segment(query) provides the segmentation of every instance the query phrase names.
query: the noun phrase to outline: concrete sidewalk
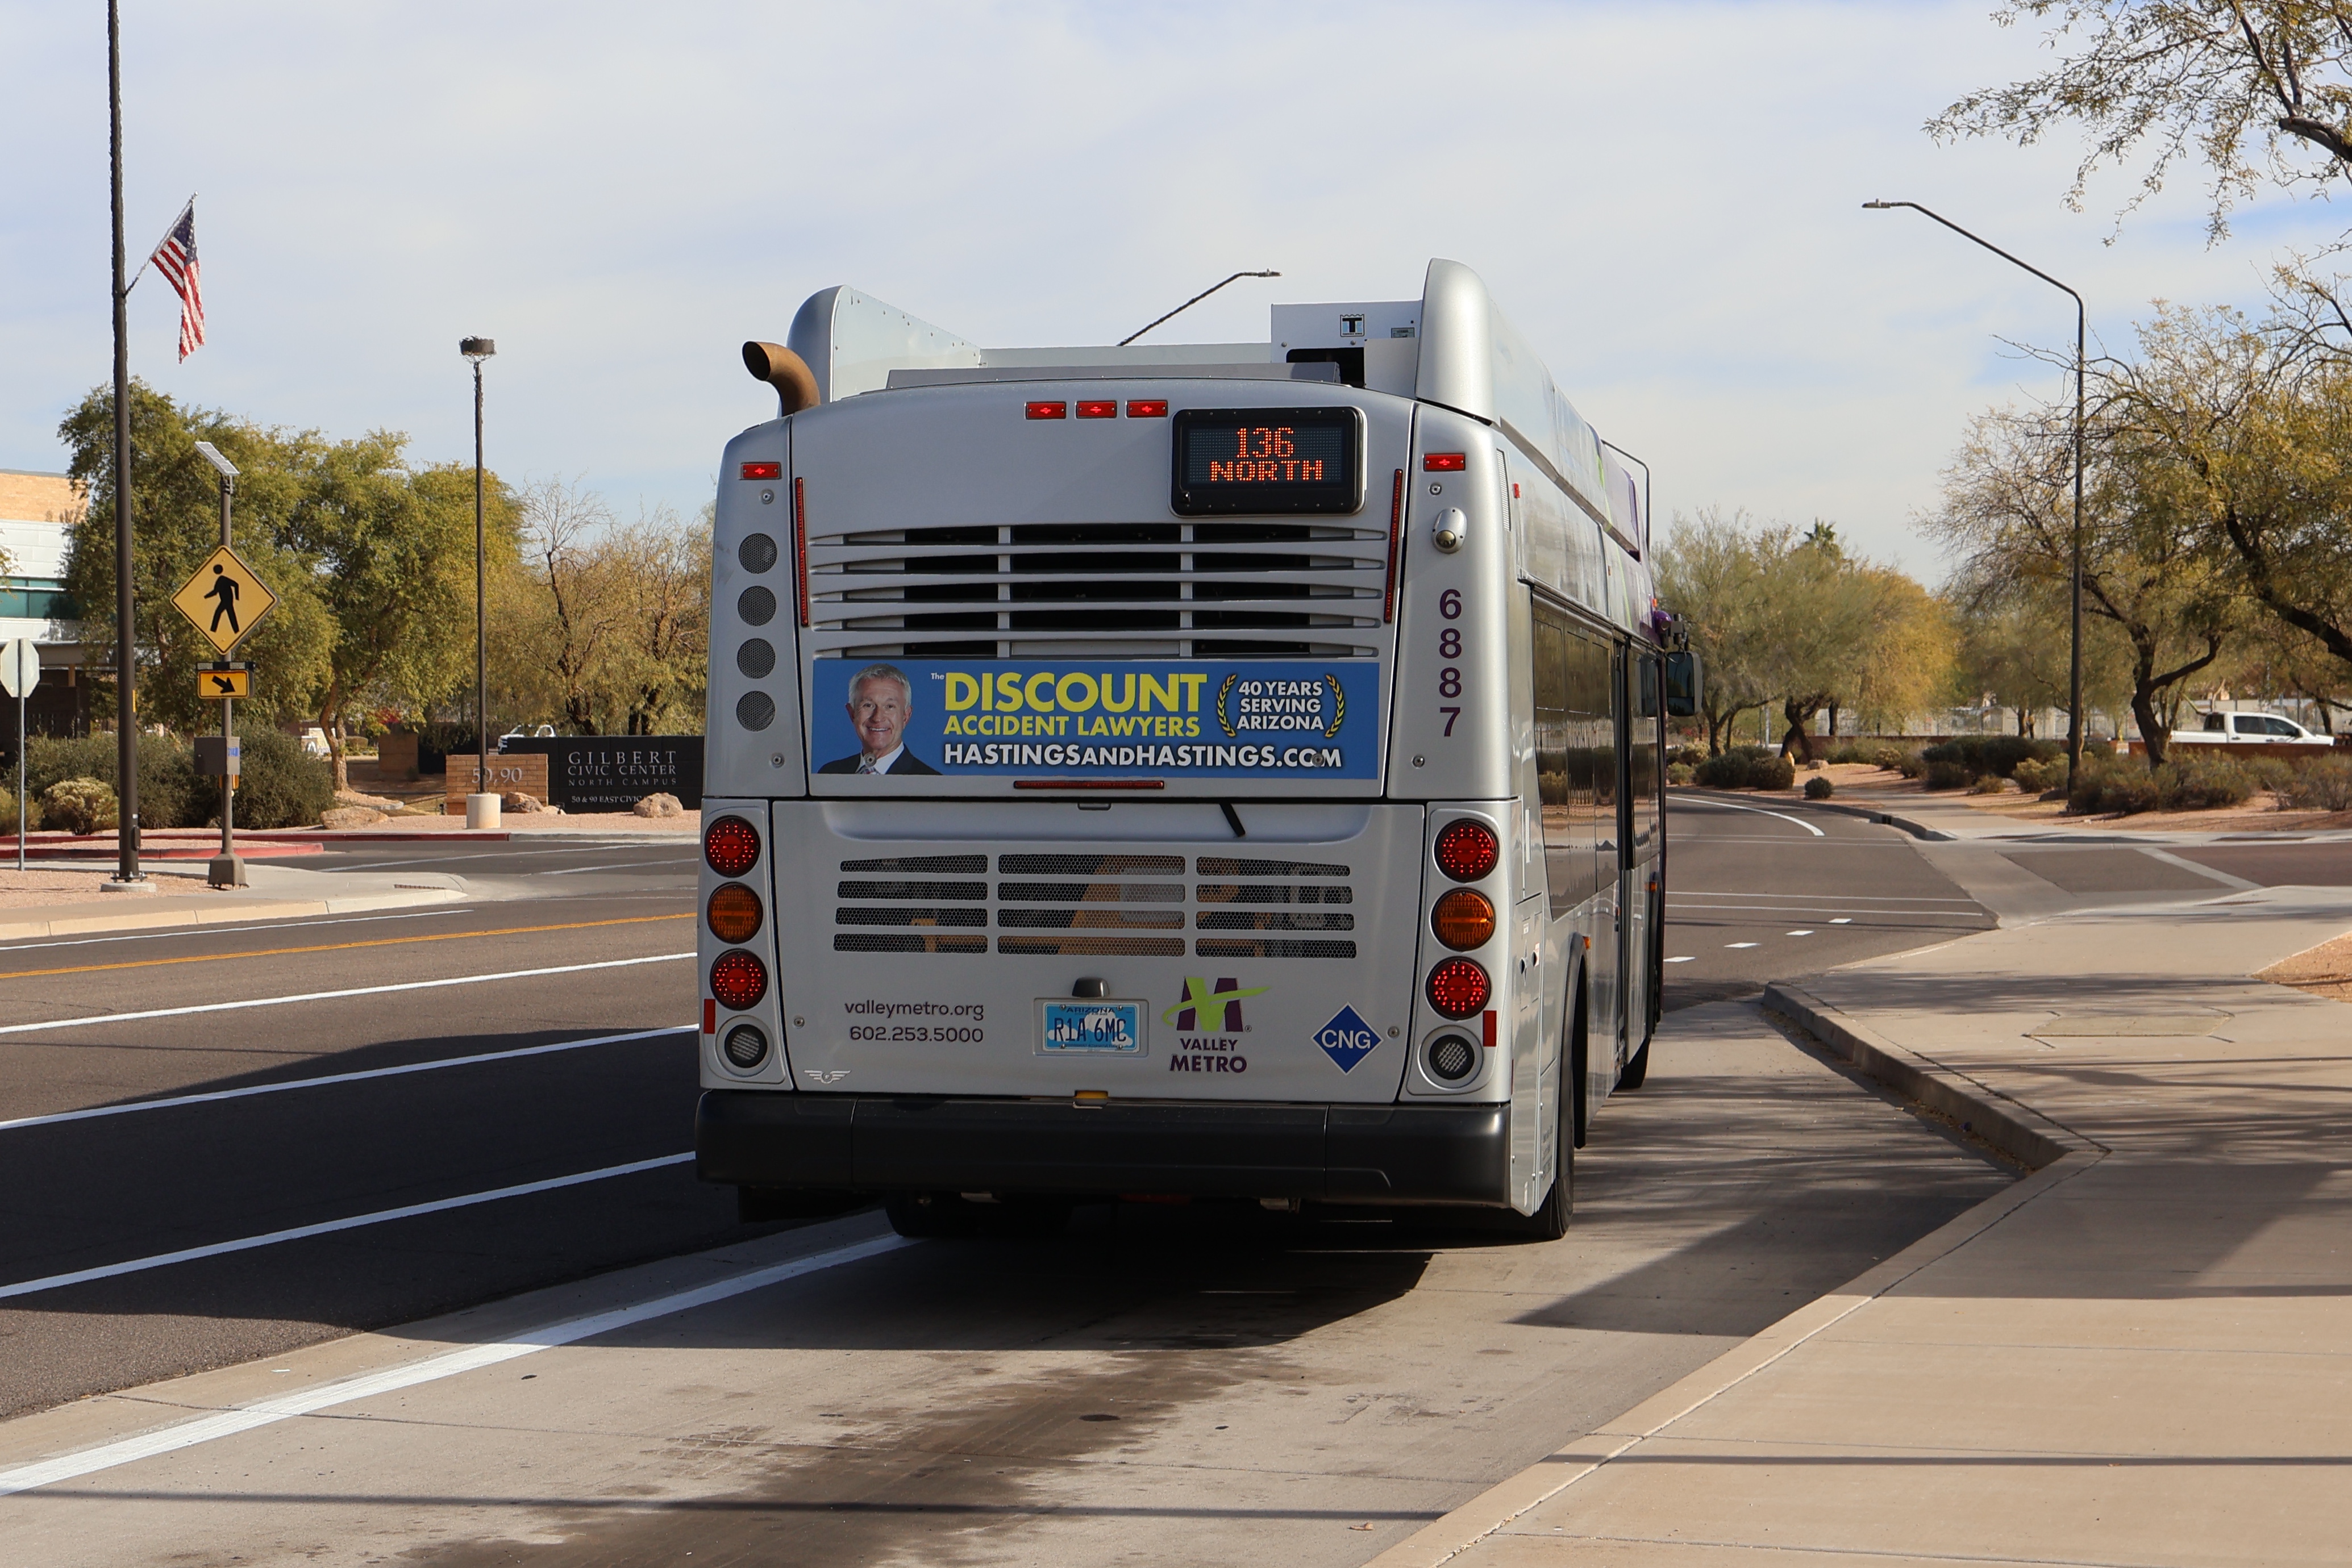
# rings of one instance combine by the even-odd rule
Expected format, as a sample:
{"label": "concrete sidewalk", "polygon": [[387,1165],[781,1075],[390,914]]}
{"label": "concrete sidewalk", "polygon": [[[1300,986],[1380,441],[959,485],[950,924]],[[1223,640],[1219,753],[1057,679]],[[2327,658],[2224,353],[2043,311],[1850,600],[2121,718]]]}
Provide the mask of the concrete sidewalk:
{"label": "concrete sidewalk", "polygon": [[162,890],[152,894],[107,894],[89,900],[0,907],[0,943],[72,935],[165,929],[333,915],[459,902],[473,895],[464,877],[424,871],[383,873],[316,872],[265,862],[247,864],[250,885],[241,890],[208,888],[202,864],[147,867]]}
{"label": "concrete sidewalk", "polygon": [[2034,1174],[1877,1268],[1373,1560],[1381,1564],[1700,1565],[1772,1562],[2164,1564],[2340,1563],[2352,1559],[2352,1013],[2342,1004],[2249,977],[2352,928],[2352,893],[2283,887],[2198,905],[2079,914],[1855,966],[1773,998],[1826,1041],[2041,1166]]}

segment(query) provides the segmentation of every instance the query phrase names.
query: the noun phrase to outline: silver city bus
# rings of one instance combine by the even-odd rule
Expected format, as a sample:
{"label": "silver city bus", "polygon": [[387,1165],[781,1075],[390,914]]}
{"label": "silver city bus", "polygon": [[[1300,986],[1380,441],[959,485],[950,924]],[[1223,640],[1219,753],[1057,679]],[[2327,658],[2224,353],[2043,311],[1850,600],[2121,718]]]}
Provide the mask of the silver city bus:
{"label": "silver city bus", "polygon": [[1664,859],[1662,709],[1696,680],[1653,601],[1645,491],[1574,411],[1470,268],[1434,260],[1418,301],[1276,307],[1265,343],[984,350],[845,287],[809,298],[782,345],[747,343],[744,357],[783,408],[727,445],[716,510],[701,935],[700,1175],[740,1188],[747,1217],[881,1194],[902,1233],[938,1234],[1010,1209],[1053,1218],[1085,1196],[1218,1197],[1308,1205],[1463,1206],[1536,1237],[1562,1232],[1587,1121],[1613,1090],[1641,1084],[1659,1003]]}

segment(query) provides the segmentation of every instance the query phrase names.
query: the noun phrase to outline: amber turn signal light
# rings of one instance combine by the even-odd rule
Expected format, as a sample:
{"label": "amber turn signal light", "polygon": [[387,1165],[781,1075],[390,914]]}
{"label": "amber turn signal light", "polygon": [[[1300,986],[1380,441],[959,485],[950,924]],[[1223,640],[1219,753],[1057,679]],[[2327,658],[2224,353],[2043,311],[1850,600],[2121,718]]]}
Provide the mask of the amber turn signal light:
{"label": "amber turn signal light", "polygon": [[[1450,949],[1461,951],[1482,946],[1494,936],[1496,921],[1496,910],[1490,900],[1476,891],[1456,888],[1438,898],[1431,915],[1432,928],[1438,940]],[[714,931],[716,902],[714,895]]]}
{"label": "amber turn signal light", "polygon": [[725,943],[737,944],[747,942],[759,931],[764,915],[761,902],[751,888],[740,883],[724,883],[713,892],[707,907],[707,923],[713,935]]}

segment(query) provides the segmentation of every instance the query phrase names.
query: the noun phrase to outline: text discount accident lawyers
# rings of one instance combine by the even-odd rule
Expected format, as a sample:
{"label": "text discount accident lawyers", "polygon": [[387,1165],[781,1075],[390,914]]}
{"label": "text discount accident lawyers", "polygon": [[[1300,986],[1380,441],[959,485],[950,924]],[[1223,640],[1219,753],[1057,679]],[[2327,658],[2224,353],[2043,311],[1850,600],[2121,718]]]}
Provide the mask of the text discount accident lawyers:
{"label": "text discount accident lawyers", "polygon": [[[948,775],[989,776],[1052,768],[1075,777],[1244,777],[1286,773],[1351,779],[1378,778],[1381,735],[1379,667],[1285,661],[1121,661],[1114,667],[1015,661],[908,660],[863,668],[853,678],[862,695],[903,689],[908,710],[898,737],[907,755]],[[855,696],[847,706],[816,706],[812,749],[818,758],[856,753],[877,743],[856,727]],[[887,773],[867,772],[865,782],[877,787]]]}

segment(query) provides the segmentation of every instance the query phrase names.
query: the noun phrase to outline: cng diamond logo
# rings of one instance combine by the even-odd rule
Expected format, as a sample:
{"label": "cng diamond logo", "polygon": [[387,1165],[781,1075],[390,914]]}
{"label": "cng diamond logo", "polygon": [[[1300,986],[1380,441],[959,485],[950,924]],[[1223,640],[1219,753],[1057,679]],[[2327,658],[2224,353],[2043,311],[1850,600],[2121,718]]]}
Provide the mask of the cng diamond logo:
{"label": "cng diamond logo", "polygon": [[1381,1042],[1378,1031],[1363,1020],[1351,1007],[1345,1007],[1314,1035],[1315,1043],[1345,1072],[1350,1071]]}

